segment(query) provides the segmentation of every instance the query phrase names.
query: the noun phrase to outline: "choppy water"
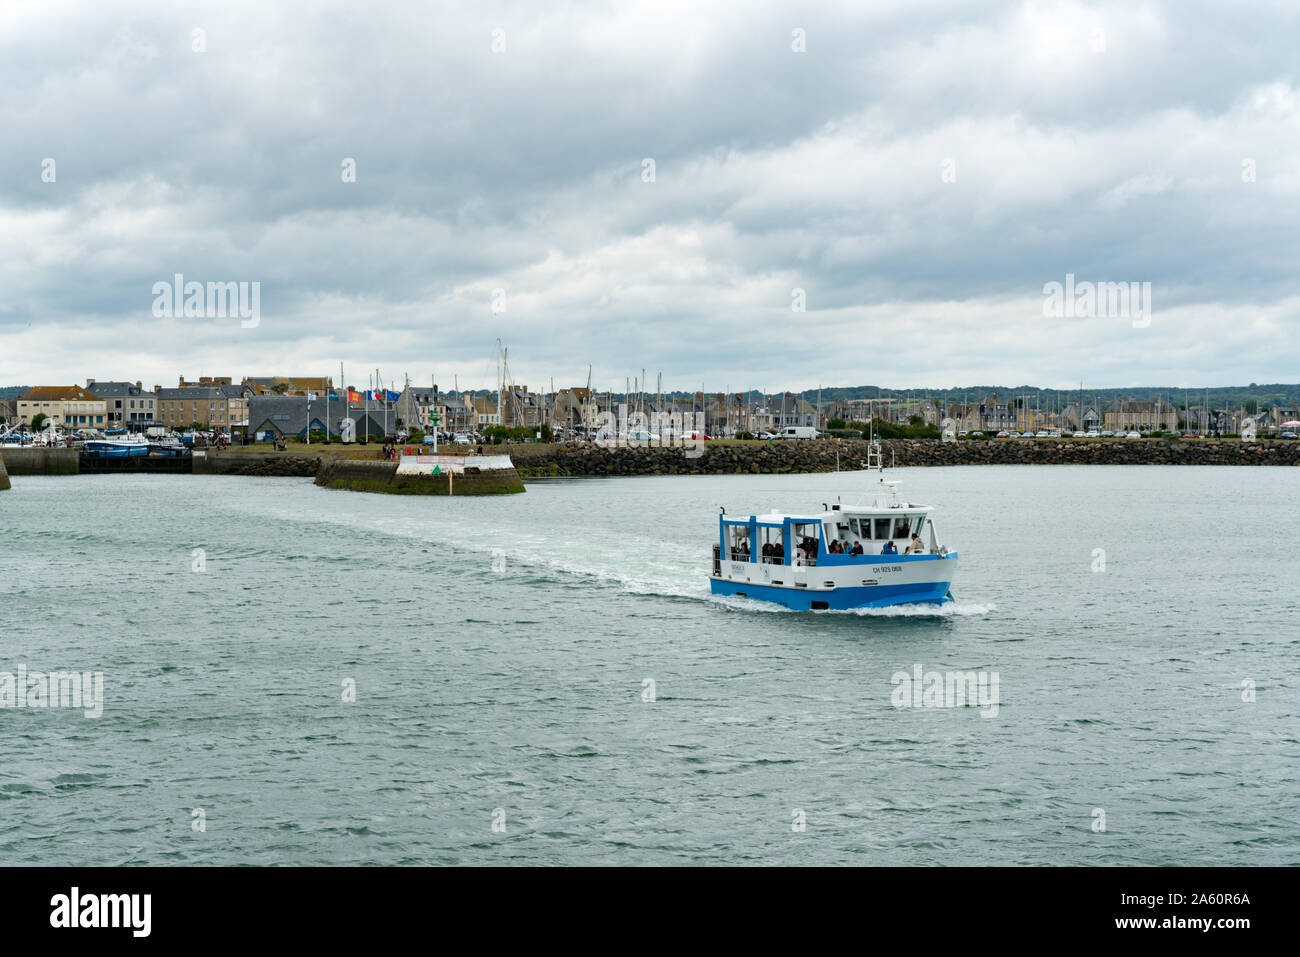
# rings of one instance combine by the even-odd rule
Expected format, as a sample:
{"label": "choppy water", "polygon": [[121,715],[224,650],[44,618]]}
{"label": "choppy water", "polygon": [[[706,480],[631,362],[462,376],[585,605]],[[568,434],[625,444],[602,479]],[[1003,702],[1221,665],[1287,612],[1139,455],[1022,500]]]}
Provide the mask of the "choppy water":
{"label": "choppy water", "polygon": [[[831,863],[858,864],[1300,864],[1297,498],[1300,471],[1262,468],[978,467],[900,471],[908,498],[937,504],[940,536],[963,555],[954,606],[869,613],[796,613],[708,594],[706,577],[717,514],[855,500],[860,474],[538,481],[523,496],[450,500],[319,490],[309,480],[146,476],[19,477],[0,498],[0,671],[75,669],[105,673],[103,717],[65,709],[0,710],[0,864]],[[915,667],[998,673],[999,708],[895,708],[891,676]],[[1242,701],[1244,680],[1255,681],[1257,701]]]}

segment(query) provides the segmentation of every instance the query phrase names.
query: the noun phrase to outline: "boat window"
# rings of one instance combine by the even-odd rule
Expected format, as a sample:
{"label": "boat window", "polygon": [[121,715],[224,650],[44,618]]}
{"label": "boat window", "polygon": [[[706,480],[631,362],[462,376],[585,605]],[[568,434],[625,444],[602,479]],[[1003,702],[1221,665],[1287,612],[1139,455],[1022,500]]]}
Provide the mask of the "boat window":
{"label": "boat window", "polygon": [[787,556],[787,564],[800,563],[798,559],[802,558],[802,563],[811,565],[816,563],[816,558],[818,551],[819,530],[821,522],[813,522],[791,523],[791,549]]}
{"label": "boat window", "polygon": [[909,519],[906,517],[899,517],[894,520],[894,538],[906,538],[910,537],[908,532],[909,524]]}
{"label": "boat window", "polygon": [[866,536],[860,531],[859,520],[855,518],[850,520],[850,533],[852,538],[859,539]]}
{"label": "boat window", "polygon": [[759,558],[760,562],[770,564],[783,564],[783,536],[781,528],[759,527],[757,531],[758,538]]}
{"label": "boat window", "polygon": [[731,561],[749,561],[749,527],[742,525],[726,525],[728,556]]}
{"label": "boat window", "polygon": [[915,518],[913,525],[913,534],[917,535],[921,535],[926,523],[926,517],[922,515]]}
{"label": "boat window", "polygon": [[890,519],[886,518],[876,518],[874,521],[874,540],[884,540],[889,538]]}

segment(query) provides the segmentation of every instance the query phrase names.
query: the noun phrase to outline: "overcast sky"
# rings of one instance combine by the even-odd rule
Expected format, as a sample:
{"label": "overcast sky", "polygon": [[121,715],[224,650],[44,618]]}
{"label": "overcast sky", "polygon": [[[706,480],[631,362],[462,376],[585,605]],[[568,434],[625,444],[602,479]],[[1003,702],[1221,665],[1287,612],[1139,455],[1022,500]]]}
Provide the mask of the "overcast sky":
{"label": "overcast sky", "polygon": [[[1300,78],[1300,5],[1289,3],[754,2],[464,3],[83,2],[2,0],[0,33],[0,386],[119,378],[173,386],[180,375],[346,374],[357,385],[377,366],[386,379],[485,389],[496,379],[496,339],[508,346],[514,381],[538,388],[586,383],[621,391],[625,377],[663,372],[665,388],[956,387],[983,382],[1067,387],[1228,385],[1300,379]],[[188,280],[260,283],[260,320],[155,317],[153,285],[179,274]],[[1151,318],[1044,316],[1045,283],[1150,282]]]}

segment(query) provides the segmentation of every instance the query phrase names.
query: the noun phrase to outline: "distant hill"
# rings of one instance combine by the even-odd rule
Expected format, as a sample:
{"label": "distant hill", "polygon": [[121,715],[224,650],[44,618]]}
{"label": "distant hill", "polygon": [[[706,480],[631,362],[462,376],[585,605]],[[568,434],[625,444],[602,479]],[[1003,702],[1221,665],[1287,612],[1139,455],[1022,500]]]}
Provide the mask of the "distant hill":
{"label": "distant hill", "polygon": [[[950,402],[978,402],[995,391],[1002,400],[1025,397],[1028,404],[1045,408],[1060,406],[1079,401],[1080,389],[1053,390],[1026,385],[973,385],[945,390],[924,389],[892,390],[869,386],[821,388],[822,404],[836,400],[886,398],[943,398]],[[1289,406],[1300,404],[1300,384],[1251,384],[1247,386],[1212,387],[1208,389],[1209,404],[1214,408],[1237,407],[1253,401],[1261,408],[1275,404]],[[1206,403],[1206,387],[1184,389],[1167,386],[1149,386],[1125,388],[1100,388],[1084,386],[1081,396],[1086,403],[1100,400],[1104,406],[1119,398],[1129,401],[1160,398],[1177,406],[1188,405],[1198,408]],[[801,392],[803,398],[816,402],[818,391],[814,389]]]}
{"label": "distant hill", "polygon": [[0,387],[0,399],[10,399],[15,398],[30,390],[31,386],[11,386],[9,387]]}

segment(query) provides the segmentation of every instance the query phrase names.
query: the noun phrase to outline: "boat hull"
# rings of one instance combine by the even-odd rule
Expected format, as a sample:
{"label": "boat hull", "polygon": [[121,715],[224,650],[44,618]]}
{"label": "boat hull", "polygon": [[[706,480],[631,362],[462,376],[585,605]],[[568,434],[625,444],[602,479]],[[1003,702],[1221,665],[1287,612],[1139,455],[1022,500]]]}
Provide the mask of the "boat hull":
{"label": "boat hull", "polygon": [[[957,557],[955,553],[942,558],[934,557],[919,561],[883,561],[877,566],[859,566],[852,568],[801,568],[730,562],[725,565],[723,574],[710,576],[711,592],[716,595],[741,597],[774,603],[798,611],[859,609],[915,604],[939,605],[952,600],[950,590],[957,569]],[[870,575],[872,584],[861,584],[864,575]],[[779,574],[781,584],[770,584]]]}
{"label": "boat hull", "polygon": [[91,442],[85,444],[85,449],[94,454],[106,457],[122,457],[144,455],[149,454],[149,446],[145,444],[101,442]]}

